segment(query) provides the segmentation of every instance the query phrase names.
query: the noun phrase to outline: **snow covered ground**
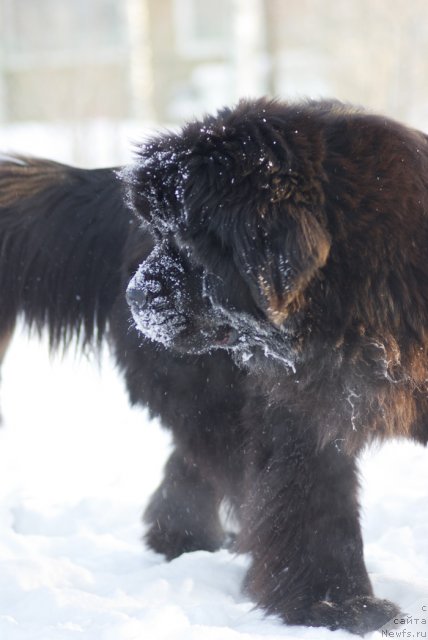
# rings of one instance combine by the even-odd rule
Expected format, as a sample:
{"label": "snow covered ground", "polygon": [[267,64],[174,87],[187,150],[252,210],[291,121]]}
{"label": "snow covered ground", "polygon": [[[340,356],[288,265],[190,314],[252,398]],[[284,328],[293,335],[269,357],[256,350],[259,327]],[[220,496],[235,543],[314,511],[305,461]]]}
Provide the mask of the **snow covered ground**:
{"label": "snow covered ground", "polygon": [[[140,410],[129,409],[122,381],[106,353],[100,365],[74,354],[48,359],[46,343],[17,335],[4,365],[1,395],[4,421],[0,434],[0,639],[5,640],[268,640],[293,637],[314,640],[350,638],[349,633],[285,626],[273,618],[265,618],[239,590],[248,559],[222,551],[214,554],[203,552],[188,553],[170,563],[143,546],[140,516],[146,501],[158,482],[169,445],[168,436]],[[407,611],[416,601],[428,603],[428,451],[408,444],[392,445],[366,455],[362,464],[364,524],[367,563],[378,595],[394,599]]]}

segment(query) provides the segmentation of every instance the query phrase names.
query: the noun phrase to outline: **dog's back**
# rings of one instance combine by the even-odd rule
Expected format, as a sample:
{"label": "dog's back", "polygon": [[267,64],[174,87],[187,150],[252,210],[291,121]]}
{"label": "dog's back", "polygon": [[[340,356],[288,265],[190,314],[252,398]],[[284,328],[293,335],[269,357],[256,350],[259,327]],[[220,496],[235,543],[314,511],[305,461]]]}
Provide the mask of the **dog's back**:
{"label": "dog's back", "polygon": [[25,323],[39,331],[44,327],[48,328],[51,346],[55,347],[77,337],[85,343],[100,341],[104,333],[109,314],[119,291],[124,248],[133,218],[124,204],[121,186],[113,169],[83,170],[50,161],[20,157],[4,157],[0,162],[0,351],[5,349],[17,317],[22,316]]}

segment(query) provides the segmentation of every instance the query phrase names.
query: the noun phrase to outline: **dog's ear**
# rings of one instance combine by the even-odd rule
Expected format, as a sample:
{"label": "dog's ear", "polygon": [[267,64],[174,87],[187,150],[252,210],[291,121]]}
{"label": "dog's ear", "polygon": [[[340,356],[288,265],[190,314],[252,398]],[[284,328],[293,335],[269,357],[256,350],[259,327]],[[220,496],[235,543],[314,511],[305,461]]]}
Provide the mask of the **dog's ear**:
{"label": "dog's ear", "polygon": [[257,303],[275,325],[281,326],[295,306],[300,304],[303,291],[319,269],[326,265],[331,245],[331,237],[319,218],[307,207],[294,205],[290,203],[285,210],[277,210],[276,215],[268,216],[271,221],[259,219],[252,231],[246,224],[246,231],[236,235],[234,241],[235,247],[234,256],[237,266],[248,285]]}

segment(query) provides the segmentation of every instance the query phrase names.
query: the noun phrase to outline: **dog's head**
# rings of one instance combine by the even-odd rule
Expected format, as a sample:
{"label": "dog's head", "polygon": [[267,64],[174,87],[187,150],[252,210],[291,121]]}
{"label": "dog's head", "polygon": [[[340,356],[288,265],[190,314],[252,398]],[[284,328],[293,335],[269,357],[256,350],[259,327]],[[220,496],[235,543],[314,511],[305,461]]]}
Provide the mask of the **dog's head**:
{"label": "dog's head", "polygon": [[310,119],[311,105],[301,111],[273,101],[242,101],[234,110],[226,109],[201,121],[188,124],[180,133],[169,133],[151,140],[140,149],[138,162],[124,174],[132,206],[145,220],[156,239],[156,248],[139,268],[128,288],[128,298],[137,327],[149,337],[182,351],[201,352],[217,347],[233,348],[246,354],[257,347],[268,354],[290,361],[308,301],[307,292],[327,260],[331,246],[324,211],[323,191],[322,146]]}

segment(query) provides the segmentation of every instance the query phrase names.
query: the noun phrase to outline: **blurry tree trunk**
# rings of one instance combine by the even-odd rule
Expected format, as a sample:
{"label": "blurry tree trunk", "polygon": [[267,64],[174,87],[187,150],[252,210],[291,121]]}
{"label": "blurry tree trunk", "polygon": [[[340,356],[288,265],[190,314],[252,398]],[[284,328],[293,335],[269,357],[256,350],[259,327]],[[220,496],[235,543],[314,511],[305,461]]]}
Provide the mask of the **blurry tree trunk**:
{"label": "blurry tree trunk", "polygon": [[267,58],[265,46],[265,23],[264,4],[262,0],[234,0],[234,57],[233,61],[235,74],[234,91],[235,89],[235,99],[248,96],[257,97],[267,92]]}
{"label": "blurry tree trunk", "polygon": [[147,0],[127,0],[126,8],[127,12],[129,39],[130,46],[129,67],[131,111],[132,116],[140,120],[155,120],[151,55],[151,47],[148,16],[149,8]]}

